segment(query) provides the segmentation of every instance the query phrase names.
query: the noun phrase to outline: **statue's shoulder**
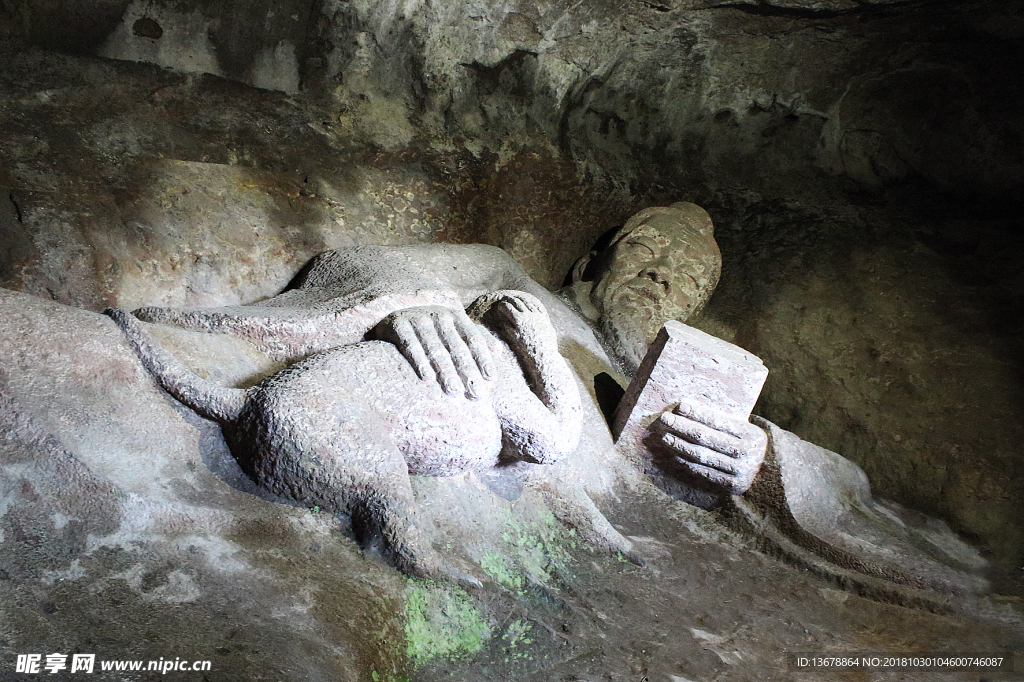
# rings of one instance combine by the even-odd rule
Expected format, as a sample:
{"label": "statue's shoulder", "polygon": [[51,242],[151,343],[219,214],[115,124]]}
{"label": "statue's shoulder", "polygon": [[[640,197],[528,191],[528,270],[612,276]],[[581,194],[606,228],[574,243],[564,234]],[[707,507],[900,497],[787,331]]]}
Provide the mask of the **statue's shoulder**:
{"label": "statue's shoulder", "polygon": [[324,252],[313,258],[293,280],[291,287],[341,287],[350,289],[373,288],[377,286],[450,289],[482,292],[502,288],[522,288],[514,285],[528,276],[508,254],[498,247],[484,244],[454,244],[432,243],[409,245],[362,245],[346,247]]}
{"label": "statue's shoulder", "polygon": [[430,243],[408,245],[359,245],[343,247],[323,252],[311,259],[305,269],[309,271],[328,268],[355,267],[381,262],[392,263],[458,261],[519,267],[512,257],[499,247],[486,244],[462,244]]}

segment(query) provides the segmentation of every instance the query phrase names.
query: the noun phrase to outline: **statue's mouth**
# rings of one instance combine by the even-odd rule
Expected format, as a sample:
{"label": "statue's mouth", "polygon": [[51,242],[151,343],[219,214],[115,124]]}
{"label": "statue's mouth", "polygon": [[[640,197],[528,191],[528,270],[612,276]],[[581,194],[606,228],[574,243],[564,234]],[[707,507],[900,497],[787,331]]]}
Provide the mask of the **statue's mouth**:
{"label": "statue's mouth", "polygon": [[664,299],[667,292],[664,284],[649,279],[639,277],[621,285],[616,293],[616,299],[624,296],[633,298],[638,297],[645,299],[653,303],[660,304]]}
{"label": "statue's mouth", "polygon": [[645,287],[641,287],[639,288],[635,288],[634,290],[643,297],[648,299],[653,302],[657,303],[660,302],[660,297],[654,292]]}

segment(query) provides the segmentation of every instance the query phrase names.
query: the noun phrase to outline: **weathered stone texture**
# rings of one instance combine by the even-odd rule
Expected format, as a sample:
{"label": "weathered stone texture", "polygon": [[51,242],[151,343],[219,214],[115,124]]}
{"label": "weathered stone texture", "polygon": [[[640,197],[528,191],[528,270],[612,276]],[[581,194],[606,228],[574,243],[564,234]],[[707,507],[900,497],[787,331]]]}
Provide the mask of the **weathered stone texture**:
{"label": "weathered stone texture", "polygon": [[[600,235],[646,206],[689,200],[704,206],[715,220],[724,263],[720,288],[696,326],[753,351],[772,368],[758,412],[804,438],[853,459],[866,470],[876,493],[942,517],[1010,571],[1006,589],[1021,591],[1024,424],[1021,213],[1024,8],[1019,0],[940,2],[816,0],[609,2],[283,2],[229,3],[0,0],[0,283],[9,288],[97,312],[108,305],[214,306],[247,303],[278,293],[306,260],[324,249],[360,244],[489,243],[508,250],[540,282],[553,289]],[[3,371],[19,405],[4,414],[33,413],[24,440],[5,441],[13,508],[5,517],[0,585],[8,621],[25,624],[19,641],[76,641],[60,624],[77,611],[141,654],[160,656],[159,637],[138,637],[154,622],[224,648],[224,665],[246,680],[285,665],[297,676],[366,679],[369,670],[394,670],[395,651],[380,652],[378,633],[401,639],[401,583],[357,552],[332,520],[256,499],[210,425],[173,411],[134,366],[126,347],[109,356],[116,330],[84,312],[57,329],[70,311],[34,298],[25,317],[6,317]],[[886,610],[791,574],[755,554],[686,541],[670,547],[672,595],[647,578],[594,569],[607,598],[566,618],[587,633],[549,634],[562,650],[603,652],[559,667],[566,677],[598,677],[620,669],[704,679],[721,673],[727,657],[733,677],[777,674],[772,652],[814,642],[861,648],[867,630],[906,644],[908,623],[926,629],[941,621]],[[541,509],[516,481],[415,483],[417,490],[448,491],[419,503],[465,517],[496,502],[487,485]],[[224,349],[194,370],[234,366],[250,386],[275,368],[252,347]],[[130,370],[137,414],[99,432],[119,407],[108,388]],[[629,619],[617,598],[625,583],[656,613],[676,612],[677,620]],[[108,439],[161,447],[153,459],[136,468],[134,445],[106,458],[93,443]],[[97,521],[79,522],[67,504],[71,490],[94,496]],[[567,344],[562,350],[593,376],[606,369],[593,350]],[[974,622],[927,641],[991,643]],[[602,638],[617,631],[624,641],[657,641],[660,663]],[[354,663],[311,667],[306,649],[338,651]],[[584,433],[581,452],[601,453],[608,435],[599,427]],[[580,473],[596,488],[611,489],[609,474],[592,465]],[[58,454],[67,450],[100,473],[92,482]],[[274,612],[270,628],[247,619],[245,604]],[[160,342],[189,357],[188,333]],[[680,523],[642,533],[687,535]],[[99,54],[149,60],[144,65],[94,58]],[[119,518],[114,500],[123,493],[132,503]],[[690,641],[689,629],[722,639]],[[512,526],[490,518],[498,537]],[[41,426],[39,413],[62,415]]]}
{"label": "weathered stone texture", "polygon": [[[351,324],[363,327],[351,340],[336,336],[335,343],[292,364],[249,390],[225,388],[196,376],[158,346],[134,317],[119,309],[108,309],[149,371],[169,393],[205,417],[220,422],[240,466],[262,487],[306,506],[353,515],[360,536],[382,535],[385,555],[405,572],[428,577],[453,577],[479,586],[479,581],[454,569],[431,548],[421,532],[408,475],[451,476],[508,466],[517,461],[540,465],[568,460],[578,446],[582,429],[582,408],[575,378],[558,351],[556,333],[541,301],[523,291],[498,290],[477,298],[469,312],[488,332],[467,319],[454,292],[454,308],[395,304],[375,319],[357,315]],[[358,342],[369,327],[403,324],[397,316],[415,310],[436,318],[442,337],[455,314],[472,352],[480,352],[471,337],[477,335],[490,356],[481,382],[466,381],[464,389],[455,390],[441,377],[427,376],[427,369],[410,363],[390,340]],[[631,543],[614,530],[589,501],[581,508],[569,499],[558,503],[578,523],[581,538],[594,538],[600,547],[630,554]],[[337,255],[329,280],[338,290],[357,285],[362,269],[380,268],[372,256],[380,250],[351,250]],[[259,346],[260,337],[292,334],[304,320],[286,314],[298,302],[286,294],[262,306],[282,312],[292,328],[249,320],[248,336]],[[450,249],[455,268],[474,269],[473,248]],[[293,314],[315,314],[315,308],[294,307]],[[220,321],[233,311],[211,311]],[[176,310],[163,317],[173,320]]]}
{"label": "weathered stone texture", "polygon": [[643,439],[649,435],[649,427],[662,413],[675,407],[680,399],[685,399],[712,410],[727,412],[744,419],[748,419],[769,373],[759,359],[740,348],[680,323],[669,320],[659,333],[617,408],[611,425],[612,435],[630,452],[643,448]]}

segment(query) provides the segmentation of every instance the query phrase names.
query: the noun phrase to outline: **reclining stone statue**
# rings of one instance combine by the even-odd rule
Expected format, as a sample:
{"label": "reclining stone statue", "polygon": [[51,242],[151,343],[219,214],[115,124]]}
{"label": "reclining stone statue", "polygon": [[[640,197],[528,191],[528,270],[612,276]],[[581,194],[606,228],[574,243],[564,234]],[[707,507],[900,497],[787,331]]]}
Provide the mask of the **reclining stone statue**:
{"label": "reclining stone statue", "polygon": [[[666,319],[686,320],[705,306],[718,281],[722,263],[709,215],[696,204],[681,202],[668,207],[651,207],[636,214],[617,232],[607,249],[583,258],[574,269],[574,284],[560,300],[536,282],[503,250],[483,245],[362,246],[323,253],[314,258],[294,283],[294,288],[264,302],[212,309],[143,308],[135,312],[139,319],[202,331],[231,333],[247,339],[277,359],[290,362],[323,350],[361,341],[368,330],[396,345],[422,379],[437,380],[446,392],[475,391],[483,384],[482,367],[491,362],[473,327],[468,325],[462,308],[480,296],[503,288],[528,292],[543,301],[561,335],[594,336],[582,323],[581,316],[599,326],[612,360],[618,360],[629,374],[634,371]],[[724,413],[700,411],[702,420],[686,417],[686,401],[681,399],[680,409],[664,418],[667,445],[677,451],[680,465],[718,490],[741,495],[750,485],[764,457],[767,438],[762,428]]]}
{"label": "reclining stone statue", "polygon": [[[250,390],[228,389],[199,378],[162,351],[131,316],[115,308],[107,312],[122,328],[145,365],[170,394],[205,416],[219,422],[245,473],[266,489],[304,504],[350,513],[362,535],[382,537],[386,556],[409,573],[463,576],[446,564],[417,533],[409,474],[443,476],[520,461],[547,464],[571,453],[580,437],[580,401],[573,375],[558,352],[557,336],[539,298],[545,298],[564,331],[573,314],[499,249],[478,245],[426,245],[410,247],[358,247],[319,255],[300,276],[295,288],[260,304],[208,310],[145,308],[135,312],[140,319],[207,331],[226,331],[246,338],[273,356],[293,364]],[[672,255],[679,244],[665,240],[649,220],[690,227],[694,213],[710,228],[705,212],[688,203],[667,209],[649,209],[633,221],[642,228],[620,248],[648,254],[653,248]],[[692,310],[705,302],[718,277],[716,264],[701,283],[690,277],[680,288],[671,283],[672,264],[668,265],[647,300],[659,308],[647,314],[678,314],[684,297]],[[632,548],[583,494],[569,503],[584,539],[639,561]],[[637,312],[643,312],[627,294],[637,284],[609,286],[607,296]],[[717,250],[709,232],[690,229],[689,239]],[[763,451],[763,432],[744,422],[754,448]],[[715,428],[694,421],[685,432],[711,432]],[[729,453],[718,456],[736,459],[735,437],[727,434]],[[575,319],[575,334],[590,332]],[[694,467],[711,466],[704,454]]]}
{"label": "reclining stone statue", "polygon": [[[247,393],[226,393],[220,413],[193,400],[193,378],[176,388],[172,360],[162,357],[138,335],[132,340],[154,374],[171,376],[171,394],[225,424],[239,461],[256,480],[292,499],[352,512],[354,522],[379,530],[395,563],[405,570],[427,574],[457,574],[418,537],[407,473],[444,474],[517,460],[543,462],[566,455],[579,432],[571,417],[580,397],[567,387],[575,380],[555,349],[584,348],[573,368],[585,382],[617,365],[632,374],[666,319],[686,320],[708,302],[722,266],[709,215],[693,203],[643,209],[616,232],[607,246],[580,259],[572,273],[572,284],[556,296],[535,282],[502,249],[480,245],[359,246],[320,254],[297,276],[289,290],[264,302],[213,309],[142,308],[134,313],[140,320],[239,336],[279,360],[294,364]],[[777,547],[800,537],[790,555],[809,547],[812,554],[836,562],[831,568],[814,567],[857,585],[846,569],[900,583],[902,574],[872,562],[892,555],[930,577],[902,582],[971,592],[978,583],[959,571],[977,571],[977,558],[942,526],[930,535],[910,530],[895,507],[875,508],[859,468],[760,419],[755,422],[678,398],[679,405],[659,418],[657,427],[676,467],[707,487],[709,503],[745,493],[758,476],[773,519],[799,509],[808,517],[754,529]],[[489,447],[473,452],[441,445],[425,434],[414,444],[402,427],[380,423],[397,417],[409,424],[448,420],[485,423]],[[571,515],[589,542],[640,559],[583,493],[570,496]],[[880,545],[870,559],[853,556],[869,543],[845,553],[819,538],[834,528],[840,541],[855,527],[878,542],[902,541],[901,549]],[[812,542],[805,537],[815,518],[830,519]],[[938,562],[918,552],[923,542],[938,550]],[[122,313],[113,313],[132,337],[134,322]],[[847,486],[844,491],[808,489],[817,484]],[[461,425],[436,424],[436,428],[462,434]],[[757,476],[769,451],[772,456],[767,475]],[[380,378],[367,375],[366,368],[380,366]],[[352,402],[347,385],[361,387]]]}
{"label": "reclining stone statue", "polygon": [[[144,364],[170,394],[205,417],[219,422],[244,472],[266,489],[309,506],[350,513],[361,532],[382,537],[386,557],[406,572],[428,576],[450,574],[470,581],[445,563],[418,534],[409,475],[443,476],[485,469],[517,461],[544,464],[557,461],[575,450],[581,430],[580,397],[570,370],[558,352],[556,334],[541,303],[529,293],[501,290],[480,296],[467,311],[469,319],[457,318],[471,350],[483,359],[484,378],[471,394],[444,390],[437,383],[418,380],[412,367],[390,342],[370,340],[323,350],[291,365],[248,390],[224,388],[196,376],[159,348],[134,317],[117,308],[106,311],[121,327]],[[602,523],[610,548],[628,552],[630,543]],[[445,316],[447,308],[420,308],[424,316]]]}

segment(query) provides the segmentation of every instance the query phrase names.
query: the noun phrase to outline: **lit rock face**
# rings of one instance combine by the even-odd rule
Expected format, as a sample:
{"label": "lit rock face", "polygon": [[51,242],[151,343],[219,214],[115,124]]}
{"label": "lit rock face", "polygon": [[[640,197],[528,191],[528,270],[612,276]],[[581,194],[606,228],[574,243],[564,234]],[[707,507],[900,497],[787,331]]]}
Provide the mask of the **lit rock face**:
{"label": "lit rock face", "polygon": [[[198,377],[161,349],[136,319],[118,308],[107,311],[122,328],[146,367],[169,393],[205,417],[219,421],[240,465],[260,487],[304,505],[350,514],[361,538],[383,537],[383,552],[402,570],[424,576],[453,577],[471,584],[477,580],[452,568],[421,535],[409,476],[453,476],[523,463],[548,465],[567,460],[579,445],[584,417],[575,378],[559,352],[557,335],[543,304],[531,293],[500,288],[478,296],[464,312],[460,299],[472,296],[482,284],[520,279],[527,287],[532,283],[504,253],[485,246],[433,246],[397,248],[365,247],[323,254],[310,265],[300,287],[253,306],[186,310],[151,308],[139,310],[139,316],[192,329],[235,333],[292,365],[248,390],[225,388]],[[631,545],[601,515],[578,486],[566,497],[553,492],[559,517],[570,519],[584,538],[605,549],[630,555]]]}
{"label": "lit rock face", "polygon": [[[64,3],[10,2],[3,6],[0,83],[7,117],[0,136],[0,244],[2,286],[92,310],[143,305],[208,306],[250,302],[279,292],[302,263],[323,250],[356,244],[487,243],[502,247],[552,290],[597,237],[644,206],[690,199],[713,214],[726,266],[717,295],[694,325],[753,350],[772,367],[761,414],[863,465],[878,492],[947,519],[1016,571],[1024,554],[1024,531],[1016,520],[1024,496],[1019,339],[1021,138],[1023,21],[1017,4],[990,0],[962,3],[817,2],[491,3],[468,10],[458,2],[404,3],[400,12],[375,2],[255,2],[237,14],[230,3],[129,3],[122,0],[78,0]],[[88,56],[108,50],[171,67],[34,52],[25,43]],[[240,83],[299,92],[291,97]]]}
{"label": "lit rock face", "polygon": [[[422,537],[415,521],[414,500],[408,475],[450,476],[522,461],[538,464],[555,463],[575,451],[581,432],[581,405],[575,382],[557,347],[556,334],[540,301],[525,292],[499,291],[479,298],[470,309],[476,319],[488,321],[492,333],[485,339],[494,361],[470,393],[446,393],[440,382],[422,380],[393,344],[382,341],[363,342],[315,354],[247,390],[227,390],[200,379],[164,353],[128,314],[116,309],[110,311],[150,370],[167,390],[204,416],[220,421],[242,466],[258,484],[307,506],[348,513],[358,519],[364,535],[382,534],[386,553],[401,569],[424,576],[444,576],[452,571]],[[614,532],[605,541],[617,551],[629,552],[629,542]],[[451,310],[426,308],[429,314],[444,314]],[[594,525],[608,527],[601,518]]]}
{"label": "lit rock face", "polygon": [[[0,482],[12,496],[1,519],[5,552],[0,590],[11,616],[24,623],[13,639],[28,652],[42,643],[52,651],[101,627],[110,639],[95,642],[97,656],[113,659],[155,617],[164,636],[139,647],[140,658],[166,657],[168,640],[199,658],[214,658],[242,680],[260,676],[258,670],[282,670],[281,679],[321,675],[333,679],[363,679],[370,671],[406,665],[405,578],[374,556],[390,552],[386,541],[426,539],[447,565],[428,550],[408,562],[409,570],[473,582],[468,575],[516,585],[552,582],[559,558],[586,544],[615,552],[629,545],[602,544],[601,538],[627,543],[596,508],[614,500],[614,492],[641,482],[615,452],[591,393],[592,364],[608,367],[607,358],[585,325],[576,323],[556,298],[538,288],[571,369],[571,387],[545,399],[565,398],[579,409],[554,435],[560,449],[579,439],[574,451],[552,463],[479,468],[442,476],[410,476],[403,458],[401,473],[371,480],[411,487],[415,528],[399,527],[395,538],[373,533],[372,519],[334,515],[323,503],[329,469],[307,461],[315,477],[278,496],[253,482],[225,443],[229,432],[168,396],[148,373],[120,328],[103,315],[0,289],[4,361],[0,376]],[[341,383],[317,379],[316,368],[285,370],[245,339],[148,324],[146,331],[193,372],[225,387],[224,408],[239,394],[297,400],[296,409],[278,411],[276,425],[293,425],[303,406],[315,409],[303,415],[320,426],[331,412],[320,398],[289,395],[302,384],[347,395]],[[496,396],[483,396],[474,403],[421,380],[404,364],[411,389],[426,392],[432,404],[459,408],[454,430],[490,425],[482,442],[495,457]],[[544,403],[527,386],[518,358],[495,347],[499,383],[509,370],[535,408]],[[507,434],[528,452],[526,439],[543,421],[532,413],[524,431]],[[388,510],[402,497],[384,498],[379,484],[361,492]],[[51,622],[31,624],[40,603],[57,612]],[[360,446],[389,446],[371,433],[360,434]],[[296,441],[316,445],[317,438],[302,430]],[[447,474],[455,470],[436,458],[429,463]],[[115,623],[99,614],[108,609],[119,613]],[[599,558],[615,568],[620,565],[612,556]],[[483,314],[490,327],[503,325]]]}
{"label": "lit rock face", "polygon": [[[754,680],[777,663],[778,651],[806,645],[807,629],[820,627],[829,641],[850,650],[863,645],[863,627],[874,627],[874,639],[895,648],[912,635],[979,651],[998,651],[1000,643],[1018,641],[1016,624],[1000,631],[985,621],[901,609],[894,623],[893,608],[838,591],[807,571],[795,570],[754,550],[710,516],[637,483],[629,465],[619,466],[591,392],[594,371],[612,371],[586,329],[566,324],[556,300],[543,298],[576,375],[584,425],[578,449],[564,462],[535,468],[550,475],[531,483],[504,469],[447,477],[410,477],[424,531],[446,557],[486,566],[492,582],[469,596],[446,584],[413,584],[354,542],[343,518],[276,497],[252,483],[227,448],[220,428],[168,396],[145,369],[119,328],[106,316],[0,289],[2,368],[0,375],[0,479],[6,492],[0,586],[12,650],[28,653],[66,651],[77,641],[104,661],[130,655],[152,661],[173,653],[212,661],[222,680],[315,679],[364,680],[381,670],[409,671],[427,679],[448,679],[455,668],[467,679],[517,679],[523,670],[547,680],[551,671],[592,678],[642,662],[663,677],[738,670]],[[636,534],[654,568],[645,569],[570,547],[574,539],[547,509],[567,500],[578,485],[605,507],[616,489],[632,511],[615,519]],[[228,386],[247,386],[280,369],[250,344],[235,337],[149,325],[149,332],[198,374]],[[517,647],[538,661],[504,662],[518,622],[549,623],[555,614],[563,624],[553,633],[537,625]],[[707,650],[709,633],[738,633],[733,666]],[[472,635],[469,648],[413,648],[449,630]],[[632,655],[638,635],[671,650],[653,653],[649,663]]]}

